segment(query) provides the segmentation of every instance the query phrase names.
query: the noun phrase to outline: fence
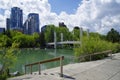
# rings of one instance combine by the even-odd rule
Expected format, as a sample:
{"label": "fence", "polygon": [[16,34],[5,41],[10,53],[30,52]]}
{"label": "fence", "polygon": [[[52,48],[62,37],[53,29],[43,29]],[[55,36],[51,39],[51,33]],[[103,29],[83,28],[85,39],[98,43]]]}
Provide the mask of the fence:
{"label": "fence", "polygon": [[64,56],[60,56],[62,57],[59,57],[47,60],[42,61],[29,64],[25,65],[25,75],[26,73],[26,68],[29,67],[30,67],[30,72],[32,75],[32,66],[37,65],[38,65],[39,74],[41,74],[41,64],[55,61],[60,61],[60,76],[63,77],[63,61],[61,60],[64,60]]}
{"label": "fence", "polygon": [[[25,65],[25,75],[26,73],[26,68],[29,67],[30,67],[30,72],[32,75],[32,66],[37,65],[38,65],[39,74],[41,74],[41,64],[55,61],[60,61],[60,76],[63,77],[63,62],[62,61],[64,60],[64,56],[60,56],[62,57],[59,57],[47,60],[42,61],[29,64]],[[79,57],[76,58],[81,60],[81,58],[89,57],[90,61],[92,60],[92,56],[101,54],[105,55],[103,54],[108,54],[106,55],[110,54],[111,59],[112,57],[112,50],[106,50],[108,51],[98,52],[96,53],[83,55]],[[72,57],[72,59],[75,59],[75,57]]]}
{"label": "fence", "polygon": [[81,55],[80,57],[76,57],[73,59],[77,59],[81,60],[85,58],[85,57],[89,57],[90,62],[91,61],[93,56],[96,55],[100,55],[100,54],[104,56],[106,53],[106,55],[110,54],[111,59],[112,57],[112,50],[108,50],[106,51],[98,52],[91,54]]}

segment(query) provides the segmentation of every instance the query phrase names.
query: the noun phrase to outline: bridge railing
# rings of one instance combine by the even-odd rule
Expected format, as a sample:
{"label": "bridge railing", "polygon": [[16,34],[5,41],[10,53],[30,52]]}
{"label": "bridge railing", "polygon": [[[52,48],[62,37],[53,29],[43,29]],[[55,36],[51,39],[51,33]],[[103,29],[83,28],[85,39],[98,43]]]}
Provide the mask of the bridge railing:
{"label": "bridge railing", "polygon": [[30,67],[30,72],[32,75],[32,68],[34,65],[38,65],[39,74],[41,74],[41,64],[55,61],[60,61],[60,76],[63,77],[63,64],[64,56],[59,57],[55,58],[42,61],[29,64],[26,64],[25,67],[25,75],[26,73],[26,68],[29,67]]}

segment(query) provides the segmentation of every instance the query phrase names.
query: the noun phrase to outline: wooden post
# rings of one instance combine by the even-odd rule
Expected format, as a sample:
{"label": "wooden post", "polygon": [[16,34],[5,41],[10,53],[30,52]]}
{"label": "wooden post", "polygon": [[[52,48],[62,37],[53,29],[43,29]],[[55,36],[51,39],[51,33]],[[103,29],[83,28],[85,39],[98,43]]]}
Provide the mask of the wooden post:
{"label": "wooden post", "polygon": [[63,77],[63,65],[62,60],[63,56],[61,57],[60,58],[60,77]]}
{"label": "wooden post", "polygon": [[[49,62],[58,61],[60,61],[60,75],[62,78],[63,74],[63,64],[62,60],[64,59],[64,56],[60,56],[62,57],[59,57],[51,59],[38,62],[37,62],[30,64],[25,65],[25,67],[26,68],[28,66],[29,66],[30,72],[31,75],[32,73],[32,66],[34,65],[38,65],[39,73],[40,75],[41,73],[41,64]],[[26,69],[25,69],[25,73],[26,73]]]}
{"label": "wooden post", "polygon": [[32,75],[32,65],[30,65],[30,72]]}
{"label": "wooden post", "polygon": [[38,66],[39,72],[39,76],[41,73],[41,64],[39,62]]}

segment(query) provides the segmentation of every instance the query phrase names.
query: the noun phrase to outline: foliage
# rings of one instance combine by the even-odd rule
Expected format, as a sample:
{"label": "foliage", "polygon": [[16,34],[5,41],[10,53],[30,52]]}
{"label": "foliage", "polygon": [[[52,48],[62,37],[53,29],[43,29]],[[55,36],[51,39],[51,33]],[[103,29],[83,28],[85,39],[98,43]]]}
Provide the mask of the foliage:
{"label": "foliage", "polygon": [[56,27],[53,25],[47,25],[47,27],[44,34],[45,36],[46,43],[47,42],[54,42],[54,32]]}
{"label": "foliage", "polygon": [[3,47],[7,47],[11,45],[12,44],[11,40],[8,36],[4,35],[0,35],[0,46]]}
{"label": "foliage", "polygon": [[16,54],[17,56],[18,50],[17,51],[18,44],[13,44],[15,45],[10,46],[12,47],[6,48],[0,46],[1,47],[0,52],[0,63],[1,67],[0,72],[0,80],[6,80],[7,77],[9,77],[9,69],[13,66],[17,59]]}
{"label": "foliage", "polygon": [[6,80],[7,78],[7,73],[5,71],[4,73],[0,75],[0,80]]}
{"label": "foliage", "polygon": [[72,32],[73,34],[74,40],[76,40],[80,39],[80,29],[78,28],[76,29],[75,27]]}
{"label": "foliage", "polygon": [[41,48],[45,48],[46,46],[46,42],[44,32],[41,32],[40,35],[40,46]]}
{"label": "foliage", "polygon": [[113,52],[115,53],[120,52],[120,44],[118,43],[114,43],[113,47],[114,46]]}
{"label": "foliage", "polygon": [[99,52],[107,50],[113,50],[115,46],[114,45],[113,43],[105,41],[106,40],[101,40],[99,36],[95,36],[97,37],[88,37],[90,38],[86,37],[83,38],[81,46],[79,48],[75,48],[75,55],[78,56],[85,54],[91,54],[97,52]]}
{"label": "foliage", "polygon": [[61,32],[63,35],[63,41],[65,41],[72,40],[72,36],[71,33],[70,33],[68,28],[64,27],[57,27],[56,30],[57,37],[57,41],[61,41]]}
{"label": "foliage", "polygon": [[16,31],[7,31],[6,30],[5,35],[0,35],[1,36],[0,39],[0,45],[3,45],[3,47],[10,47],[11,45],[16,43],[19,44],[19,48],[23,48],[34,47],[39,47],[40,45],[40,35],[37,33],[35,33],[32,35],[23,34],[23,33]]}
{"label": "foliage", "polygon": [[119,32],[118,32],[112,28],[111,31],[108,32],[106,37],[108,41],[114,42],[112,43],[119,42],[120,41],[120,37]]}
{"label": "foliage", "polygon": [[[13,41],[15,41],[12,43],[19,43],[20,44],[19,47],[21,48],[30,47],[34,47],[37,46],[35,47],[39,46],[39,42],[38,41],[39,35],[38,34],[34,34],[31,36],[32,35],[27,35],[21,34],[23,35],[20,35],[13,37]],[[32,43],[32,44],[31,45],[31,43]]]}
{"label": "foliage", "polygon": [[61,32],[63,35],[63,40],[65,41],[69,40],[73,40],[73,36],[72,35],[70,31],[69,33],[69,29],[66,27],[59,27],[52,25],[47,25],[47,27],[44,33],[45,41],[48,42],[54,42],[54,32],[56,32],[57,38],[58,43],[60,40],[61,42]]}

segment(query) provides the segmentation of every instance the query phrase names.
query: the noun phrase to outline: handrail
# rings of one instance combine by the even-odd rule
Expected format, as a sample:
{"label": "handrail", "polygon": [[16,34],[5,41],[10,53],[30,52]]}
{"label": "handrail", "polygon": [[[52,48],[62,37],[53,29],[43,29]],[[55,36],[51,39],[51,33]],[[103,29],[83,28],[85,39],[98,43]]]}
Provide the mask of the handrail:
{"label": "handrail", "polygon": [[60,61],[60,76],[63,77],[63,65],[62,60],[64,60],[64,56],[60,56],[62,57],[53,58],[53,59],[44,60],[42,61],[29,64],[26,64],[25,67],[25,75],[26,73],[26,67],[29,66],[30,66],[31,72],[32,75],[32,66],[34,65],[38,65],[39,73],[40,75],[41,73],[41,66],[40,65],[44,63],[56,61]]}
{"label": "handrail", "polygon": [[111,59],[112,57],[112,50],[105,50],[107,51],[98,52],[91,54],[82,55],[79,57],[77,57],[78,59],[89,56],[90,58],[90,62],[92,59],[93,54],[94,55],[105,54],[110,54]]}

